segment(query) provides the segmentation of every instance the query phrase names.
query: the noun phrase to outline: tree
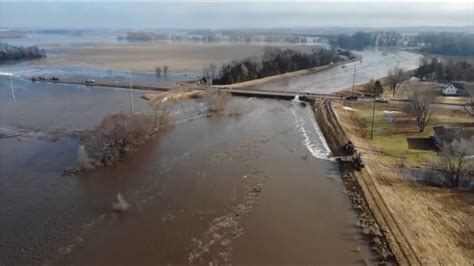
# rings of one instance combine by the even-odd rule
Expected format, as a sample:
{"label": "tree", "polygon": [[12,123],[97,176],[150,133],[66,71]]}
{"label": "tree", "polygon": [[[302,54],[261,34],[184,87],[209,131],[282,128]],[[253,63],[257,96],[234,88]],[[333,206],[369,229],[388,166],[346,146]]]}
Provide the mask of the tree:
{"label": "tree", "polygon": [[421,80],[425,80],[430,73],[429,65],[430,63],[430,57],[425,55],[421,58],[420,59],[419,66],[417,70],[415,75]]}
{"label": "tree", "polygon": [[168,101],[164,102],[162,98],[158,98],[150,100],[149,105],[150,108],[152,112],[153,120],[153,129],[156,131],[160,131],[165,129],[170,126],[171,122],[171,115],[169,111],[169,106]]}
{"label": "tree", "polygon": [[162,71],[161,67],[157,67],[156,66],[155,71],[156,76],[161,76],[161,69]]}
{"label": "tree", "polygon": [[387,78],[390,84],[390,87],[392,91],[394,97],[396,93],[400,87],[403,82],[409,79],[409,75],[407,75],[403,69],[398,67],[392,68],[394,69],[389,70]]}
{"label": "tree", "polygon": [[169,69],[170,68],[166,65],[164,65],[163,68],[163,72],[164,76],[166,76]]}
{"label": "tree", "polygon": [[228,101],[230,101],[231,97],[232,97],[230,93],[223,91],[210,88],[206,90],[206,97],[209,104],[209,111],[215,113],[223,112]]}
{"label": "tree", "polygon": [[376,97],[381,96],[379,95],[383,94],[383,88],[380,83],[380,81],[374,81],[374,79],[371,79],[369,82],[364,85],[364,91],[369,94],[373,95]]}
{"label": "tree", "polygon": [[216,73],[218,68],[217,67],[214,63],[211,63],[209,66],[209,70],[211,78],[211,84],[212,86],[213,81],[215,78]]}
{"label": "tree", "polygon": [[436,110],[433,106],[433,102],[436,96],[434,88],[423,89],[421,88],[413,88],[408,99],[409,101],[407,105],[407,113],[412,115],[415,119],[415,120],[420,132],[423,132],[426,127],[431,119],[432,115]]}
{"label": "tree", "polygon": [[445,145],[442,149],[443,155],[442,153],[443,160],[445,164],[444,167],[445,177],[449,183],[450,187],[459,187],[461,179],[466,176],[469,176],[471,180],[473,175],[468,175],[468,173],[472,167],[474,162],[474,157],[471,155],[474,155],[474,137],[470,141],[465,139],[455,139],[451,144]]}

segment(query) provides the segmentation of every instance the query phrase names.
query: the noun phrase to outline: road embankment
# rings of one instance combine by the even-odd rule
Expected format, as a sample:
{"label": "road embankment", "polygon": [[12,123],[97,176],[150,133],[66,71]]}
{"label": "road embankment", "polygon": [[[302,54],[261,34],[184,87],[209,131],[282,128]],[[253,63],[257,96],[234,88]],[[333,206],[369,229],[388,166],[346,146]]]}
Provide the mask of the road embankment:
{"label": "road embankment", "polygon": [[280,80],[309,74],[313,74],[319,72],[338,66],[358,61],[362,59],[362,56],[357,55],[354,59],[345,60],[337,63],[306,69],[295,71],[277,75],[267,77],[263,78],[246,81],[227,85],[213,85],[217,88],[230,89],[243,89],[250,88],[261,85],[267,83]]}
{"label": "road embankment", "polygon": [[[342,179],[347,191],[347,194],[354,208],[358,215],[359,225],[363,234],[369,238],[374,250],[379,256],[381,262],[386,262],[395,263],[403,265],[412,264],[422,264],[401,231],[377,190],[365,168],[360,172],[341,166],[341,173]],[[315,117],[323,133],[330,148],[335,156],[340,155],[340,150],[343,144],[347,143],[349,139],[339,121],[336,114],[333,110],[329,100],[323,100],[314,102]],[[366,165],[366,168],[370,167],[370,165]]]}

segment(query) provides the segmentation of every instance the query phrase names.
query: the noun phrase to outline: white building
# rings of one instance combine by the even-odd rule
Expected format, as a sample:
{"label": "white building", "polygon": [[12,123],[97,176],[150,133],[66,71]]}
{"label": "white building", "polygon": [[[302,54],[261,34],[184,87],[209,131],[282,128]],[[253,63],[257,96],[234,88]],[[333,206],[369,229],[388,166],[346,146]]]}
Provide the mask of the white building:
{"label": "white building", "polygon": [[440,93],[444,95],[458,95],[462,94],[463,90],[463,89],[462,85],[449,82],[451,83],[447,83],[443,84],[438,88]]}

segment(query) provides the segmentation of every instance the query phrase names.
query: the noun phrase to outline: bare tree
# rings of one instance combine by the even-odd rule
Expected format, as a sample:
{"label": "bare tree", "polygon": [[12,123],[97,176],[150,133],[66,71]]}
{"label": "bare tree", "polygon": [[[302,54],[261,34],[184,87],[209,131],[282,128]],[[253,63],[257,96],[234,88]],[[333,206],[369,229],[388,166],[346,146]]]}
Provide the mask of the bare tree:
{"label": "bare tree", "polygon": [[405,72],[402,68],[396,67],[390,70],[389,69],[387,78],[390,84],[390,89],[392,90],[392,94],[394,97],[396,93],[404,81],[408,80],[409,79],[409,75],[405,73]]}
{"label": "bare tree", "polygon": [[168,102],[158,101],[159,97],[158,99],[152,100],[149,102],[149,106],[152,111],[153,121],[153,129],[159,131],[164,130],[171,125],[171,115],[169,111],[169,107],[167,103]]}
{"label": "bare tree", "polygon": [[115,161],[119,159],[128,152],[137,148],[153,135],[153,128],[147,116],[142,114],[121,113],[123,112],[107,116],[103,120],[91,133],[84,143],[90,160],[89,162],[95,167],[106,166],[110,165]]}
{"label": "bare tree", "polygon": [[457,139],[442,148],[443,154],[443,160],[445,164],[444,168],[445,176],[451,187],[459,187],[461,179],[467,175],[470,179],[474,178],[470,175],[468,173],[474,165],[474,137],[470,140],[463,139],[457,140]]}
{"label": "bare tree", "polygon": [[433,88],[413,88],[410,93],[409,100],[407,107],[407,113],[411,114],[415,119],[420,132],[423,132],[426,127],[431,119],[432,115],[436,110],[432,104],[436,96]]}
{"label": "bare tree", "polygon": [[204,67],[203,70],[203,77],[206,81],[206,85],[210,84],[209,83],[210,72],[210,68],[208,67]]}
{"label": "bare tree", "polygon": [[217,113],[223,111],[225,108],[226,103],[230,100],[231,96],[230,93],[221,91],[219,90],[211,89],[207,89],[206,94],[207,99],[209,104],[209,111],[212,112]]}
{"label": "bare tree", "polygon": [[163,72],[164,76],[166,76],[169,69],[170,68],[166,65],[164,65],[163,68]]}
{"label": "bare tree", "polygon": [[156,76],[161,76],[161,71],[162,71],[161,67],[157,67],[156,66],[155,71]]}
{"label": "bare tree", "polygon": [[218,68],[217,67],[214,63],[211,63],[209,66],[210,77],[211,83],[209,84],[213,85],[213,81],[215,78],[216,73]]}
{"label": "bare tree", "polygon": [[465,107],[466,111],[471,115],[474,116],[474,100],[471,96],[471,100]]}

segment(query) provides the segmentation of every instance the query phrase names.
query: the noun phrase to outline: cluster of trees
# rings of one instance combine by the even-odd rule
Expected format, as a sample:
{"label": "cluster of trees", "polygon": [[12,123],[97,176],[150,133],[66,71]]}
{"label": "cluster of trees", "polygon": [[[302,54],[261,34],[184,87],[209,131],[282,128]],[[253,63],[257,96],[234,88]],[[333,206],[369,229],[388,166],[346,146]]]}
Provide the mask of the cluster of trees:
{"label": "cluster of trees", "polygon": [[105,117],[103,120],[84,141],[89,164],[87,168],[91,168],[109,166],[122,157],[127,153],[140,145],[152,135],[153,131],[153,124],[150,120],[150,117],[146,115],[119,112]]}
{"label": "cluster of trees", "polygon": [[213,84],[229,84],[252,80],[285,73],[329,64],[338,61],[339,57],[337,51],[333,49],[316,48],[310,53],[304,53],[294,50],[289,49],[283,50],[279,48],[271,47],[265,47],[264,54],[261,58],[249,58],[239,61],[233,61],[232,63],[223,65],[220,72],[219,77],[213,80]]}
{"label": "cluster of trees", "polygon": [[138,149],[142,145],[157,132],[164,130],[171,125],[170,113],[167,104],[155,102],[150,102],[152,112],[144,113],[126,113],[122,112],[110,115],[104,118],[100,124],[91,132],[87,135],[78,151],[78,157],[82,168],[86,169],[109,166],[124,156],[131,151]]}
{"label": "cluster of trees", "polygon": [[35,59],[39,58],[46,57],[46,52],[43,50],[35,46],[31,47],[18,47],[6,44],[0,43],[0,61],[5,60],[29,59]]}
{"label": "cluster of trees", "polygon": [[166,76],[167,76],[167,75],[169,68],[167,65],[162,66],[164,67],[155,67],[155,75],[157,76],[161,76],[162,71],[163,73],[163,75]]}
{"label": "cluster of trees", "polygon": [[455,80],[462,81],[474,81],[474,67],[469,63],[465,61],[458,61],[450,60],[444,63],[436,58],[431,58],[425,55],[420,61],[419,67],[417,70],[415,75],[421,80],[442,80],[451,81]]}
{"label": "cluster of trees", "polygon": [[358,32],[352,35],[342,34],[341,34],[335,37],[335,39],[331,40],[331,44],[340,47],[344,49],[357,50],[362,50],[368,46],[374,46],[376,42],[375,38],[372,34],[364,32]]}
{"label": "cluster of trees", "polygon": [[450,33],[444,32],[442,33],[427,33],[421,34],[417,36],[420,42],[424,43],[425,48],[421,49],[425,52],[436,54],[444,55],[463,56],[470,56],[474,55],[474,34],[456,33]]}
{"label": "cluster of trees", "polygon": [[383,94],[384,90],[384,89],[379,80],[375,81],[374,79],[371,79],[369,82],[364,85],[364,90],[365,94],[372,96],[377,97]]}
{"label": "cluster of trees", "polygon": [[357,50],[362,50],[369,46],[396,46],[401,39],[401,35],[396,32],[358,32],[351,35],[345,34],[341,34],[331,38],[330,39],[331,44],[340,47],[344,49]]}

